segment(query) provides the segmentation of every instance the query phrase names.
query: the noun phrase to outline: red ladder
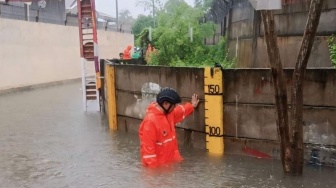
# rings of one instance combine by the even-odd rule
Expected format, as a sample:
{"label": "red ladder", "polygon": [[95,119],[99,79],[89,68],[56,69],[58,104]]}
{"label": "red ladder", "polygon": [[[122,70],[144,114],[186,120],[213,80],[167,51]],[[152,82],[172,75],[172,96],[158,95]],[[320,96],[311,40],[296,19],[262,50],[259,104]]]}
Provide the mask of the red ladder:
{"label": "red ladder", "polygon": [[80,50],[82,69],[82,80],[83,102],[85,111],[99,111],[100,109],[99,97],[100,81],[100,77],[98,59],[98,51],[97,28],[97,22],[95,6],[95,0],[77,0],[79,33]]}

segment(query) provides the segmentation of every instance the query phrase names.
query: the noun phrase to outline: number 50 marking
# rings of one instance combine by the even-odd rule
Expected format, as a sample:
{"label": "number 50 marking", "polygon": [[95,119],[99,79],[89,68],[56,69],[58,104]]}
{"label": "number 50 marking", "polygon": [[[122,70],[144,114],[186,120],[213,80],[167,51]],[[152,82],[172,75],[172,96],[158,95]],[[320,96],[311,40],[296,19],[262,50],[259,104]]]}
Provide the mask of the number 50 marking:
{"label": "number 50 marking", "polygon": [[216,94],[220,93],[220,89],[219,85],[208,85],[208,92],[211,94]]}

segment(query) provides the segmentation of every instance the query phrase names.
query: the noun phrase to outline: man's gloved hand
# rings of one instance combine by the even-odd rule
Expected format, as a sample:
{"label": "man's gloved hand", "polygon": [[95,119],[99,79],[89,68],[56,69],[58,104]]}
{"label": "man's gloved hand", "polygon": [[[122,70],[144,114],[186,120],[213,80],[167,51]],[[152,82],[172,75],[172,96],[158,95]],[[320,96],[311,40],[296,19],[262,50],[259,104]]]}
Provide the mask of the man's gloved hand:
{"label": "man's gloved hand", "polygon": [[191,103],[194,108],[196,108],[198,106],[199,100],[197,95],[195,94],[192,95]]}

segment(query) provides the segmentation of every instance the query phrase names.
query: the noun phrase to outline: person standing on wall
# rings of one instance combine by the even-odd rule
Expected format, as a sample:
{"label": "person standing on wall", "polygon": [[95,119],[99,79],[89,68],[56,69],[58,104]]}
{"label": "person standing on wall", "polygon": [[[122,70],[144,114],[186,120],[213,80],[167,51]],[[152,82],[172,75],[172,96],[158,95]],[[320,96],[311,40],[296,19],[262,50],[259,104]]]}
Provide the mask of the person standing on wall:
{"label": "person standing on wall", "polygon": [[147,109],[147,113],[140,126],[139,130],[140,148],[141,162],[146,167],[154,167],[171,162],[178,162],[183,160],[178,149],[178,145],[176,137],[175,125],[183,120],[191,114],[198,105],[199,100],[196,94],[193,95],[191,101],[179,106],[181,98],[175,90],[171,88],[163,88],[158,94],[155,102],[151,103]]}
{"label": "person standing on wall", "polygon": [[131,59],[131,54],[132,46],[130,45],[129,44],[123,52],[123,59]]}

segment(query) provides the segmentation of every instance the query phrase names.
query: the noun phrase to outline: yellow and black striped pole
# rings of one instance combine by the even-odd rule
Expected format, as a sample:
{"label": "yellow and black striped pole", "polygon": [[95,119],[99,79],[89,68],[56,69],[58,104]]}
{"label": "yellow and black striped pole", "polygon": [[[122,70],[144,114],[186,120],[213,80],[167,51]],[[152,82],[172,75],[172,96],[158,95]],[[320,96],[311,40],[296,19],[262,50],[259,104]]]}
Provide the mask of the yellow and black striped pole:
{"label": "yellow and black striped pole", "polygon": [[107,64],[105,66],[106,74],[105,72],[106,85],[107,93],[106,91],[107,96],[108,114],[108,121],[110,129],[111,130],[117,130],[117,116],[116,99],[116,95],[115,76],[115,68],[113,65]]}
{"label": "yellow and black striped pole", "polygon": [[218,154],[224,154],[224,138],[223,133],[224,135],[223,110],[224,112],[223,103],[223,76],[221,67],[206,67],[204,70],[204,74],[205,108],[205,122],[206,130],[205,128],[206,134],[206,148],[209,153]]}

